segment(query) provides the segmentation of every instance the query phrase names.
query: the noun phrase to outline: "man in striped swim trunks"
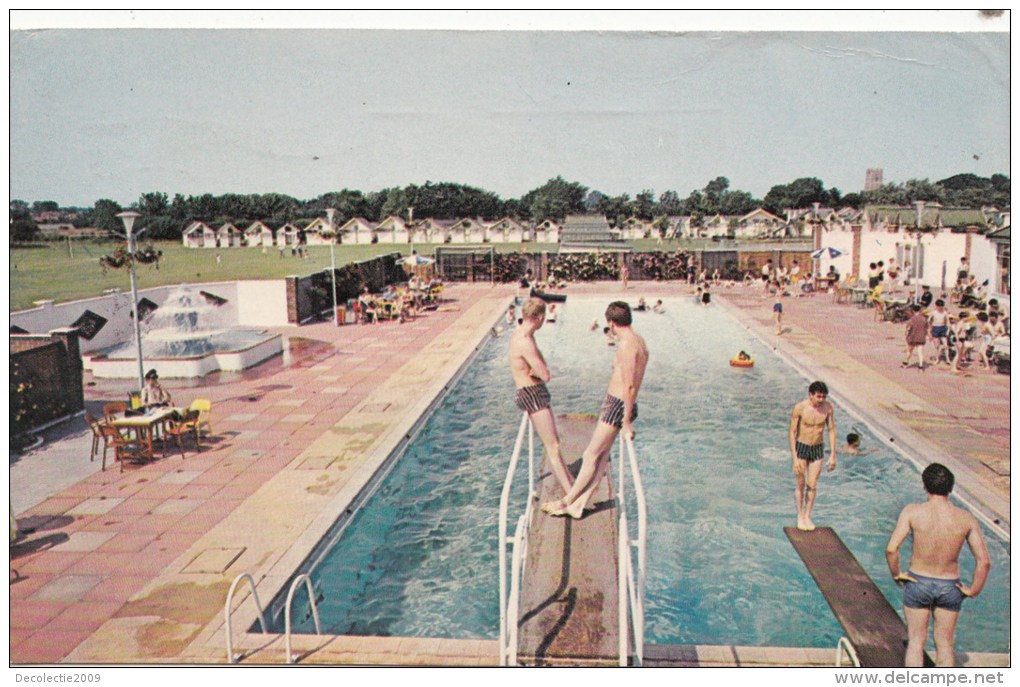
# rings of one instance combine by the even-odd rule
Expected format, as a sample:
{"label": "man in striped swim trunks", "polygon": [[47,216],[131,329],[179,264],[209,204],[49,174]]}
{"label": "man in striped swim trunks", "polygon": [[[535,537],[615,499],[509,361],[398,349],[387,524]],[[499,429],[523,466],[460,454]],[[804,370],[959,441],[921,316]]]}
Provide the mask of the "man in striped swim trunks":
{"label": "man in striped swim trunks", "polygon": [[827,400],[828,388],[822,381],[815,381],[808,387],[808,398],[795,405],[791,416],[789,438],[796,484],[795,493],[797,512],[797,527],[801,530],[815,530],[811,514],[816,495],[816,489],[824,455],[824,430],[828,428],[831,455],[827,465],[830,472],[836,468],[836,435],[833,406]]}
{"label": "man in striped swim trunks", "polygon": [[649,355],[645,340],[631,328],[632,317],[629,305],[621,300],[609,304],[605,315],[611,333],[617,337],[615,360],[607,394],[591,440],[583,453],[580,471],[572,487],[563,499],[543,504],[542,509],[554,516],[568,515],[575,519],[582,517],[585,506],[606,470],[612,445],[621,431],[631,440],[636,434],[631,423],[637,419],[637,397],[643,378]]}
{"label": "man in striped swim trunks", "polygon": [[551,397],[545,384],[551,379],[551,374],[534,338],[535,333],[544,325],[546,310],[545,301],[532,296],[521,308],[521,324],[513,333],[510,341],[509,352],[511,372],[516,386],[515,403],[520,410],[527,413],[544,446],[551,470],[565,493],[569,491],[574,480],[566,467],[560,452],[560,443],[551,406]]}

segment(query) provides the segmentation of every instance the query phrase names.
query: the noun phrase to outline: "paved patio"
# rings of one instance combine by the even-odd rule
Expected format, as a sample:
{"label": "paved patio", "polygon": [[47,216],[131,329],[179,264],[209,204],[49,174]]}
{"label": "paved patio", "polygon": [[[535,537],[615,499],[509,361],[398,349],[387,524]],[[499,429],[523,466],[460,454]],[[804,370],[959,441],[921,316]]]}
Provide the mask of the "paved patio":
{"label": "paved patio", "polygon": [[[405,435],[503,311],[515,290],[507,286],[455,285],[448,289],[449,303],[411,323],[337,327],[324,323],[283,330],[291,339],[290,354],[250,372],[188,385],[166,381],[178,402],[204,396],[213,400],[213,434],[200,453],[174,453],[147,465],[99,472],[99,462],[88,463],[90,436],[81,420],[49,432],[56,440],[11,461],[12,498],[20,527],[30,532],[10,550],[10,647],[12,663],[224,663],[223,605],[230,582],[241,570],[254,573],[263,602],[270,600],[311,547]],[[903,326],[874,322],[870,311],[831,303],[827,297],[787,299],[785,316],[790,332],[774,337],[770,302],[758,299],[758,290],[735,287],[717,290],[715,299],[797,366],[826,380],[833,391],[920,458],[944,457],[958,471],[960,483],[1009,529],[1009,377],[988,373],[959,378],[940,368],[923,373],[898,368]],[[496,642],[353,637],[295,638],[296,651],[314,650],[305,661],[368,664],[495,665]],[[663,664],[723,665],[816,663],[822,655],[795,648],[801,658],[733,647],[658,649]],[[237,594],[234,633],[249,662],[280,663],[284,647],[278,637],[240,636],[255,618],[246,593]],[[102,380],[85,389],[89,407],[123,398],[131,382]],[[626,300],[686,294],[685,285],[637,283],[626,292]],[[614,298],[625,295],[618,285],[572,285],[566,293],[605,293]],[[1003,658],[974,655],[972,665],[998,665]]]}

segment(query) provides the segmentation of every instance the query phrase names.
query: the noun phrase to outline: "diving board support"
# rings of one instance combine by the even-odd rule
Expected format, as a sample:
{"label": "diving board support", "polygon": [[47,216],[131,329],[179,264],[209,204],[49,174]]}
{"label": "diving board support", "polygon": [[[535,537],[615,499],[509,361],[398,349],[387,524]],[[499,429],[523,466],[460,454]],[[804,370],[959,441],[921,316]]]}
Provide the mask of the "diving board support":
{"label": "diving board support", "polygon": [[[905,623],[871,578],[831,527],[819,527],[811,532],[785,526],[784,532],[807,568],[846,634],[838,641],[836,665],[841,665],[844,648],[854,665],[867,668],[904,666],[908,635]],[[925,654],[925,665],[933,665],[930,658]]]}

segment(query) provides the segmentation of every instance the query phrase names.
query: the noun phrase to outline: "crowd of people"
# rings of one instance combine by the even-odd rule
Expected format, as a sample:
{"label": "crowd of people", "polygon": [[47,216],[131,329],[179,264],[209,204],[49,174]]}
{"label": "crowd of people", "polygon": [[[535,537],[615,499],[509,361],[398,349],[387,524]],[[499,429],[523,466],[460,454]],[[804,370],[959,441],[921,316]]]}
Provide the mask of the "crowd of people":
{"label": "crowd of people", "polygon": [[386,286],[381,293],[373,294],[367,285],[363,287],[355,305],[356,319],[362,323],[377,323],[382,319],[396,319],[400,323],[415,319],[422,311],[437,308],[444,287],[442,281],[434,277],[427,279],[412,274],[406,284],[398,285],[391,284]]}

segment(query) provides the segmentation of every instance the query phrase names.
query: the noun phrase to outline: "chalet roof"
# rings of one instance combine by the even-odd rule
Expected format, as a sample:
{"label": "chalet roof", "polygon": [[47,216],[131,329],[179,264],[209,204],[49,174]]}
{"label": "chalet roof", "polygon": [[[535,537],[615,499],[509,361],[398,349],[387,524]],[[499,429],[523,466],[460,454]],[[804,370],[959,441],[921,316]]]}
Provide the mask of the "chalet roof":
{"label": "chalet roof", "polygon": [[205,223],[200,221],[194,221],[183,231],[184,235],[189,235],[198,232],[213,232],[212,228]]}
{"label": "chalet roof", "polygon": [[573,230],[580,230],[585,232],[602,231],[608,232],[610,228],[607,218],[603,215],[567,215],[560,226],[565,233],[569,233]]}
{"label": "chalet roof", "polygon": [[[935,204],[924,206],[921,225],[926,228],[942,226],[948,228],[954,228],[977,227],[981,229],[989,228],[984,213],[979,209],[945,207]],[[865,210],[872,221],[877,222],[885,221],[890,224],[909,227],[917,226],[917,213],[915,207],[897,206],[868,206]]]}
{"label": "chalet roof", "polygon": [[408,226],[406,221],[403,217],[396,215],[390,215],[381,221],[377,226],[378,229],[388,229],[407,230]]}
{"label": "chalet roof", "polygon": [[341,226],[340,229],[347,229],[356,225],[360,225],[367,228],[372,229],[376,227],[376,223],[370,221],[363,217],[357,216],[350,219]]}
{"label": "chalet roof", "polygon": [[454,219],[438,219],[429,217],[417,222],[418,225],[427,224],[444,229],[448,229],[455,225],[458,220]]}
{"label": "chalet roof", "polygon": [[244,230],[244,234],[248,234],[263,233],[267,231],[272,232],[272,229],[264,223],[260,221],[255,221]]}
{"label": "chalet roof", "polygon": [[470,228],[476,226],[480,228],[487,226],[479,217],[466,217],[458,220],[448,228],[455,229]]}
{"label": "chalet roof", "polygon": [[511,217],[506,216],[499,219],[492,223],[493,227],[503,224],[507,225],[512,228],[524,229],[524,225]]}
{"label": "chalet roof", "polygon": [[740,222],[747,222],[758,216],[762,217],[769,220],[777,222],[783,222],[784,220],[760,207],[739,218]]}

